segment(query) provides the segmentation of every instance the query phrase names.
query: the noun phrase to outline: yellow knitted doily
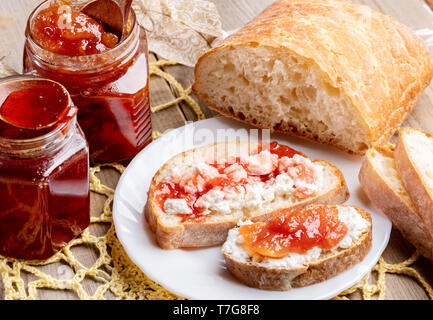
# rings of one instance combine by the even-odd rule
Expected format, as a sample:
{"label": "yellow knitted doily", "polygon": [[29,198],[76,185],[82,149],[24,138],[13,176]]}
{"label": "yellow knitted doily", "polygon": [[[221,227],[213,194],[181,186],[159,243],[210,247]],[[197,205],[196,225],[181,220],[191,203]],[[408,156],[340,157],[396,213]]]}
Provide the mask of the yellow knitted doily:
{"label": "yellow knitted doily", "polygon": [[[91,218],[91,226],[85,230],[79,238],[73,240],[61,251],[48,260],[40,262],[25,262],[12,259],[0,258],[0,269],[4,290],[4,299],[38,299],[38,290],[44,289],[63,290],[72,290],[81,299],[105,299],[108,291],[118,299],[181,299],[151,280],[136,266],[129,259],[117,238],[112,218],[112,205],[114,193],[113,189],[103,184],[96,174],[104,167],[111,167],[122,173],[125,168],[118,164],[106,164],[90,168],[90,184],[91,192],[106,196],[105,204],[99,216]],[[370,299],[375,295],[379,299],[386,299],[386,273],[403,274],[413,277],[425,290],[428,296],[433,300],[433,289],[411,265],[418,259],[419,255],[416,251],[409,259],[397,264],[387,264],[382,257],[372,271],[377,273],[377,280],[371,283],[371,273],[353,287],[343,292],[333,299],[348,299],[348,295],[360,290],[363,299]],[[151,64],[150,71],[151,75],[162,77],[171,84],[177,92],[177,98],[169,103],[153,107],[151,111],[156,112],[174,105],[182,101],[188,103],[197,115],[198,119],[204,119],[205,117],[199,106],[190,96],[191,87],[184,89],[180,83],[171,75],[163,71],[160,67],[177,64],[175,62],[162,60]],[[93,247],[97,249],[98,257],[92,267],[87,267],[78,260],[71,249],[79,246],[87,248]],[[60,262],[67,264],[73,271],[73,275],[68,279],[57,278],[42,271],[40,267]],[[92,279],[100,285],[92,295],[85,290],[83,283],[85,278]],[[105,224],[110,227],[104,235],[95,235],[90,232],[91,227],[96,224]],[[22,277],[23,273],[31,274],[36,280],[25,282]],[[154,132],[154,140],[160,136],[160,132]]]}

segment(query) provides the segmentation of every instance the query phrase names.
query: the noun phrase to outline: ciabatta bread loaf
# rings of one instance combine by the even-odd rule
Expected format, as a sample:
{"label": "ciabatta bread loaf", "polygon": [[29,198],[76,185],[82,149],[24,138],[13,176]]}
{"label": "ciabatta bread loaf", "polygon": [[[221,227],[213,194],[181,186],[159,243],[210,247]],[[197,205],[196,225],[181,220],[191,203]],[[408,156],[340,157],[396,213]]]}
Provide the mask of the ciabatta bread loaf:
{"label": "ciabatta bread loaf", "polygon": [[[361,208],[349,206],[329,206],[338,210],[339,219],[347,228],[347,232],[343,239],[332,248],[324,250],[316,246],[304,253],[290,253],[283,257],[277,258],[266,257],[252,253],[244,244],[245,240],[239,231],[238,226],[230,231],[228,237],[222,248],[222,252],[225,258],[228,270],[242,282],[249,286],[261,289],[274,290],[288,290],[292,288],[305,286],[321,282],[337,275],[359,262],[365,257],[371,246],[371,216]],[[310,219],[305,227],[314,239],[319,229],[310,222],[315,219]],[[324,206],[313,206],[306,207],[306,210],[318,209]],[[279,216],[280,211],[273,214]]]}
{"label": "ciabatta bread loaf", "polygon": [[417,129],[409,128],[403,128],[399,130],[399,136],[397,140],[394,156],[398,172],[401,177],[403,184],[425,224],[428,231],[433,237],[433,136],[426,132]]}
{"label": "ciabatta bread loaf", "polygon": [[401,234],[418,249],[423,256],[433,261],[433,238],[429,232],[422,218],[415,207],[409,195],[404,187],[396,168],[393,151],[394,146],[388,145],[383,147],[377,147],[369,149],[364,158],[359,174],[359,181],[364,191],[375,206],[381,210],[392,222],[394,227],[400,230]]}
{"label": "ciabatta bread loaf", "polygon": [[[225,241],[228,230],[234,227],[240,220],[247,219],[254,221],[265,220],[271,216],[271,212],[282,208],[301,207],[314,203],[335,204],[344,202],[349,195],[343,175],[335,166],[323,160],[312,160],[302,153],[281,157],[267,150],[259,150],[259,143],[237,142],[213,144],[184,152],[173,157],[161,167],[152,180],[149,193],[149,207],[145,214],[150,227],[156,234],[156,239],[161,248],[168,249],[184,247],[198,247],[218,245]],[[292,150],[284,146],[273,143],[271,145]]]}
{"label": "ciabatta bread loaf", "polygon": [[332,146],[354,154],[364,154],[370,146],[383,144],[389,139],[413,108],[419,95],[430,82],[433,74],[433,67],[427,47],[410,29],[390,17],[346,0],[280,0],[273,4],[251,22],[201,57],[195,68],[195,81],[192,88],[197,97],[222,114],[259,127],[295,135]]}

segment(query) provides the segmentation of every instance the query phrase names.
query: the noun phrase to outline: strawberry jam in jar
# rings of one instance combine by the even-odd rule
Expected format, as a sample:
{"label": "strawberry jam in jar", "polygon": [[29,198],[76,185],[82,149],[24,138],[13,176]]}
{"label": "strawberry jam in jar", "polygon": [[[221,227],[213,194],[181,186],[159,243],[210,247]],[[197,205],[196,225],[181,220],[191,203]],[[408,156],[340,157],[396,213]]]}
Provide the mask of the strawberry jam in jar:
{"label": "strawberry jam in jar", "polygon": [[52,1],[41,4],[29,17],[26,34],[26,41],[24,51],[24,71],[35,73],[43,77],[57,81],[66,87],[78,109],[78,121],[84,132],[89,143],[91,163],[102,163],[129,160],[150,142],[152,133],[149,94],[149,74],[146,32],[138,25],[133,9],[129,15],[127,36],[121,41],[101,23],[80,12],[82,4],[64,4],[68,1]]}
{"label": "strawberry jam in jar", "polygon": [[89,165],[88,145],[76,119],[77,109],[73,104],[67,91],[62,85],[50,80],[20,76],[2,79],[0,85],[0,255],[19,259],[34,260],[47,259],[62,248],[71,240],[81,233],[90,224]]}

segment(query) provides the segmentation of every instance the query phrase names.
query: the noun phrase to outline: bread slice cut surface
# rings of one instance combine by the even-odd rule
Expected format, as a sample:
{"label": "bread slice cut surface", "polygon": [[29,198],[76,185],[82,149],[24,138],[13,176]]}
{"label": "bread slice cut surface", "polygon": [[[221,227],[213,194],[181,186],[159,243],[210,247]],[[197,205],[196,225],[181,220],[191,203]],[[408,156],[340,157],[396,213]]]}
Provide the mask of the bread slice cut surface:
{"label": "bread slice cut surface", "polygon": [[272,211],[284,208],[302,207],[312,203],[334,204],[344,202],[348,197],[348,190],[342,174],[334,165],[322,160],[313,160],[301,153],[288,147],[275,142],[265,144],[242,142],[230,142],[213,144],[187,151],[172,158],[157,172],[152,181],[149,194],[149,207],[146,211],[146,218],[156,235],[158,243],[162,248],[197,247],[222,244],[226,239],[228,230],[240,220],[248,219],[256,221],[269,219]]}
{"label": "bread slice cut surface", "polygon": [[413,128],[403,128],[399,130],[399,136],[397,140],[394,156],[398,172],[401,177],[404,186],[411,198],[413,203],[423,220],[429,232],[433,237],[433,136],[429,133]]}
{"label": "bread slice cut surface", "polygon": [[411,198],[404,187],[396,167],[393,150],[394,146],[389,145],[382,147],[376,147],[368,150],[362,164],[359,175],[359,181],[364,191],[373,204],[389,217],[395,227],[400,230],[404,238],[410,242],[428,259],[433,260],[433,238],[430,234],[423,220],[415,206]]}
{"label": "bread slice cut surface", "polygon": [[368,252],[371,245],[371,218],[369,214],[358,207],[344,206],[323,206],[311,205],[304,209],[279,210],[273,213],[273,217],[266,223],[260,222],[256,223],[246,222],[230,230],[228,237],[222,248],[222,252],[225,258],[229,271],[242,282],[249,286],[261,289],[276,290],[286,290],[296,287],[306,286],[326,280],[346,270],[363,259]]}

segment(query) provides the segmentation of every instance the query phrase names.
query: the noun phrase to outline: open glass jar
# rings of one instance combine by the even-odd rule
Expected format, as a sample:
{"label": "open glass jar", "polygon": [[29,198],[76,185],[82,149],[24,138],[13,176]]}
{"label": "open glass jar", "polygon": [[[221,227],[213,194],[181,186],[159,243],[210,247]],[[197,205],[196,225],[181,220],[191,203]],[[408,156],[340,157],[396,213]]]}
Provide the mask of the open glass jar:
{"label": "open glass jar", "polygon": [[128,160],[135,156],[140,150],[150,142],[152,133],[148,83],[149,79],[148,56],[147,41],[145,31],[138,25],[133,9],[129,16],[129,32],[126,38],[114,47],[100,53],[87,55],[71,56],[56,54],[39,45],[35,40],[34,20],[41,11],[49,7],[51,3],[47,2],[37,7],[28,19],[24,52],[24,72],[32,71],[43,77],[57,81],[66,87],[78,109],[78,121],[85,134],[90,146],[90,158],[92,162],[101,163]]}
{"label": "open glass jar", "polygon": [[2,79],[0,85],[0,255],[10,257],[29,260],[36,260],[49,258],[85,229],[90,223],[89,165],[88,146],[83,133],[76,121],[77,110],[65,88],[58,83],[49,80],[19,76]]}

